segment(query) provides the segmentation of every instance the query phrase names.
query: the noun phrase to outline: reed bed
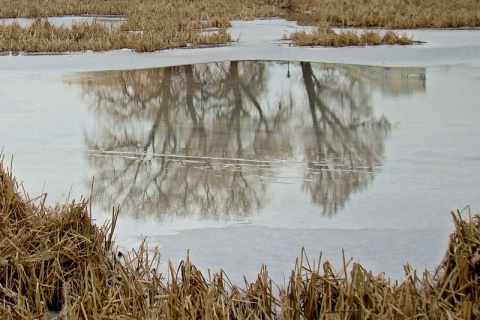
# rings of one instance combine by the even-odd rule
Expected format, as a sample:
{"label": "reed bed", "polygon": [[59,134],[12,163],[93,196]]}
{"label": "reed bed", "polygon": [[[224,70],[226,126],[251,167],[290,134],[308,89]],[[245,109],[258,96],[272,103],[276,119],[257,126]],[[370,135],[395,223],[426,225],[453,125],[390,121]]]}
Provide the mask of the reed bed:
{"label": "reed bed", "polygon": [[165,30],[161,33],[152,31],[132,33],[102,26],[96,23],[81,23],[75,24],[71,27],[55,26],[45,19],[37,19],[30,26],[23,28],[16,22],[9,25],[0,25],[0,51],[29,52],[50,52],[83,51],[89,50],[100,51],[127,48],[131,48],[138,52],[153,51],[184,46],[216,45],[230,41],[230,36],[224,29],[208,34],[201,34],[192,28],[189,32],[177,33],[173,30]]}
{"label": "reed bed", "polygon": [[107,29],[95,23],[90,25],[86,23],[76,24],[69,28],[63,26],[57,27],[53,25],[46,20],[38,19],[33,22],[29,27],[23,28],[16,22],[9,25],[0,25],[0,51],[52,52],[76,51],[89,50],[97,50],[95,51],[114,49],[119,49],[127,46],[130,40],[130,35],[111,29]]}
{"label": "reed bed", "polygon": [[301,46],[322,46],[335,47],[356,46],[379,45],[410,45],[416,43],[420,43],[420,41],[416,41],[404,34],[400,35],[391,30],[383,32],[384,31],[364,30],[361,34],[354,30],[349,30],[336,32],[328,25],[322,24],[315,31],[309,32],[304,31],[304,30],[292,33],[286,39],[293,40],[296,45]]}
{"label": "reed bed", "polygon": [[92,221],[86,200],[48,207],[44,205],[46,195],[30,200],[10,171],[3,167],[3,158],[0,156],[0,316],[4,319],[47,319],[49,310],[59,310],[61,319],[414,319],[478,319],[480,315],[479,279],[480,275],[480,214],[463,219],[459,212],[452,215],[456,226],[444,259],[434,273],[424,272],[421,277],[410,265],[405,266],[405,278],[393,281],[385,278],[383,274],[375,275],[358,264],[344,258],[343,267],[337,271],[329,261],[310,262],[303,249],[286,287],[280,288],[269,278],[267,268],[263,266],[254,282],[245,281],[242,287],[232,284],[223,271],[204,276],[188,258],[175,267],[171,262],[166,276],[159,273],[160,254],[157,248],[149,249],[144,241],[138,248],[120,255],[116,250],[113,237],[119,209],[113,211],[112,220],[101,227],[96,226]]}
{"label": "reed bed", "polygon": [[366,0],[356,1],[350,0],[336,1],[322,0],[316,1],[312,0],[296,1],[284,0],[288,7],[288,16],[307,25],[316,25],[320,23],[327,23],[334,26],[367,28],[368,27],[379,27],[389,29],[434,28],[449,28],[476,27],[480,26],[480,3],[476,0],[461,0],[453,2],[444,0],[415,0],[411,1],[395,0]]}
{"label": "reed bed", "polygon": [[39,0],[35,1],[27,0],[2,0],[2,7],[0,10],[0,18],[38,18],[52,16],[83,15],[85,14],[100,15],[120,15],[124,14],[125,10],[128,6],[129,1],[119,0],[84,0],[80,1],[76,0]]}
{"label": "reed bed", "polygon": [[[287,0],[248,0],[242,1],[208,0],[197,1],[185,0],[59,0],[4,0],[0,9],[0,18],[41,18],[70,15],[115,15],[127,18],[118,31],[96,25],[82,26],[84,37],[92,40],[86,41],[76,40],[67,34],[76,33],[70,28],[62,28],[53,32],[64,36],[41,36],[53,29],[43,23],[45,32],[32,35],[29,28],[3,26],[0,30],[0,51],[35,51],[55,52],[89,50],[110,50],[120,48],[128,48],[138,51],[153,51],[177,47],[226,44],[232,40],[226,29],[232,20],[245,20],[281,16],[296,20],[303,24],[313,26],[322,25],[346,27],[369,28],[376,27],[388,29],[409,28],[447,28],[476,27],[480,26],[480,5],[478,0],[440,1],[433,0],[415,1],[391,0],[354,1],[306,0],[299,1]],[[319,37],[301,35],[291,37],[301,45],[313,45]],[[340,36],[341,40],[334,40],[333,44],[345,41],[351,42],[353,35],[347,33]],[[205,34],[204,30],[212,27],[219,28],[217,32]],[[406,37],[395,35],[403,41]],[[361,44],[361,40],[352,42]]]}

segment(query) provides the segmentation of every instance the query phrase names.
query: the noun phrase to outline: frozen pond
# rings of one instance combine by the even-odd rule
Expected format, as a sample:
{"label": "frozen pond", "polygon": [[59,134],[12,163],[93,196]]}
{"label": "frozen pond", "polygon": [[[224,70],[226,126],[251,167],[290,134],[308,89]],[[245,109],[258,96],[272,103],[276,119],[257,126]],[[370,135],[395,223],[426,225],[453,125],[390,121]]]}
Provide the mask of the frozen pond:
{"label": "frozen pond", "polygon": [[[251,279],[265,262],[276,280],[288,274],[303,245],[315,258],[321,250],[328,259],[340,262],[341,248],[376,272],[385,271],[392,276],[401,276],[402,265],[408,262],[420,268],[433,267],[443,255],[451,227],[450,210],[476,204],[480,179],[480,146],[475,134],[480,112],[478,105],[480,99],[478,69],[461,66],[429,68],[392,68],[312,63],[238,61],[125,71],[77,73],[61,77],[19,75],[11,80],[25,84],[26,94],[14,103],[8,91],[2,91],[1,136],[5,151],[14,155],[14,168],[22,165],[21,179],[45,181],[45,188],[67,192],[73,182],[72,195],[90,194],[91,178],[95,177],[93,196],[94,214],[101,221],[109,217],[112,207],[120,205],[122,212],[117,231],[120,246],[128,248],[138,243],[144,234],[152,244],[160,245],[164,259],[183,260],[188,248],[194,262],[201,268],[224,269],[236,280],[245,274]],[[44,95],[62,93],[53,104],[39,102]],[[57,87],[50,94],[43,89],[44,85]]]}
{"label": "frozen pond", "polygon": [[[151,245],[159,245],[164,262],[171,258],[176,265],[190,249],[191,260],[203,271],[224,269],[233,282],[240,283],[243,275],[253,281],[264,262],[272,278],[279,284],[288,276],[303,246],[312,260],[320,253],[340,268],[342,251],[375,272],[385,271],[390,277],[402,277],[404,264],[409,263],[420,270],[434,268],[443,256],[452,226],[450,211],[470,205],[475,213],[480,206],[480,144],[477,135],[480,112],[480,69],[478,41],[465,42],[457,55],[451,56],[455,49],[435,41],[446,35],[432,31],[416,31],[432,41],[423,47],[320,49],[278,47],[264,39],[241,42],[233,47],[135,55],[125,52],[52,56],[0,57],[0,142],[8,162],[13,154],[13,171],[33,197],[47,190],[50,203],[89,194],[94,176],[93,213],[99,224],[110,217],[112,207],[120,204],[121,214],[117,227],[117,241],[121,249],[135,247],[145,235]],[[477,39],[479,33],[458,32],[453,39]],[[394,67],[392,52],[396,54],[403,67]],[[238,30],[245,39],[248,32],[241,23]],[[278,57],[283,62],[260,59],[264,56]],[[337,63],[342,61],[355,61],[357,65]],[[337,64],[314,62],[332,60]],[[233,59],[240,56],[258,59]],[[221,62],[202,61],[213,58]],[[165,68],[146,68],[155,65]]]}

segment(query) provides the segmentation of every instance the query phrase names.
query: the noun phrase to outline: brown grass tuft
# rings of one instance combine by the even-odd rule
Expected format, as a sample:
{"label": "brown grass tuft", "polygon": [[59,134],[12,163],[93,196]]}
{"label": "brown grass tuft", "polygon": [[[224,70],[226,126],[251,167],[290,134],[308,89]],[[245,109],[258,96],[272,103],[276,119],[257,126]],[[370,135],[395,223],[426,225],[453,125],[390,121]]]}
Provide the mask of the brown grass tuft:
{"label": "brown grass tuft", "polygon": [[302,46],[317,46],[336,47],[355,46],[378,45],[408,45],[418,42],[407,36],[406,34],[400,35],[391,30],[385,31],[382,36],[382,31],[364,30],[360,35],[357,31],[351,30],[343,30],[337,33],[329,25],[323,24],[312,32],[300,31],[295,32],[284,38],[293,41],[295,45]]}

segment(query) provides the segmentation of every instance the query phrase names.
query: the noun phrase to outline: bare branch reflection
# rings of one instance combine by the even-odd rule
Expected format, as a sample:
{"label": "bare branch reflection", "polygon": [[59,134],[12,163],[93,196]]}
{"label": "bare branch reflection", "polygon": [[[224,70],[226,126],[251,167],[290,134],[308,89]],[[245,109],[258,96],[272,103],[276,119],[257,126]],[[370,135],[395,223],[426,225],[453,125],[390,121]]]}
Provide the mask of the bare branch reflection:
{"label": "bare branch reflection", "polygon": [[323,209],[323,213],[330,215],[336,213],[338,209],[343,207],[349,198],[350,194],[356,190],[363,188],[373,179],[376,168],[381,166],[385,139],[392,126],[385,118],[375,119],[369,101],[369,93],[360,82],[344,75],[334,68],[329,68],[313,71],[311,63],[302,61],[301,65],[304,84],[307,93],[309,110],[312,120],[312,138],[305,146],[305,154],[308,165],[305,175],[303,187],[311,196],[313,203],[320,205]]}
{"label": "bare branch reflection", "polygon": [[[94,118],[94,128],[85,132],[87,158],[96,182],[93,199],[106,210],[120,203],[123,211],[138,217],[152,214],[162,218],[199,216],[210,219],[226,219],[247,216],[265,207],[271,197],[269,186],[271,182],[282,182],[282,177],[277,176],[278,168],[301,167],[304,173],[301,188],[326,215],[334,214],[347,202],[351,194],[367,186],[382,163],[385,141],[391,126],[385,118],[376,118],[371,107],[369,86],[341,68],[303,62],[299,64],[286,64],[271,62],[240,62],[234,61],[141,70],[93,73],[83,75],[80,79],[85,98],[89,100],[91,113]],[[288,72],[288,79],[282,78]]]}

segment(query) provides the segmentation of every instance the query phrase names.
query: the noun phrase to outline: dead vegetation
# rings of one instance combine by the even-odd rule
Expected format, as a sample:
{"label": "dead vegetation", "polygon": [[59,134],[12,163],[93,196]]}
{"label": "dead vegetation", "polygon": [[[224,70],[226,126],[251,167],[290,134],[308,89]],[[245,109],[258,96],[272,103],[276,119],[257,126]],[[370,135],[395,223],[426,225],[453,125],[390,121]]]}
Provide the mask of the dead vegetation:
{"label": "dead vegetation", "polygon": [[339,32],[334,31],[329,25],[320,25],[317,29],[311,32],[301,31],[295,32],[289,35],[288,39],[293,40],[296,45],[301,46],[322,46],[335,47],[356,46],[379,45],[408,45],[420,42],[414,40],[405,34],[399,35],[393,31],[389,30],[384,32],[371,30],[363,30],[362,34],[354,30],[342,30]]}
{"label": "dead vegetation", "polygon": [[[332,26],[366,28],[378,27],[387,29],[404,28],[447,28],[476,27],[480,25],[480,5],[477,0],[462,0],[454,2],[429,0],[423,1],[379,0],[354,2],[347,0],[338,1],[322,0],[318,1],[266,0],[227,1],[223,0],[194,1],[186,0],[173,1],[169,0],[43,0],[39,1],[19,0],[4,0],[0,9],[0,18],[18,18],[22,17],[39,18],[70,15],[115,15],[125,17],[125,21],[119,29],[112,30],[106,27],[97,25],[77,25],[70,28],[52,26],[44,21],[36,23],[35,30],[42,28],[42,32],[32,33],[32,27],[22,28],[18,25],[10,26],[5,25],[0,28],[0,51],[54,52],[92,50],[96,51],[129,48],[138,51],[153,51],[177,47],[226,44],[232,40],[226,29],[232,20],[245,20],[281,16],[297,20],[306,25],[317,26]],[[319,42],[329,46],[345,42],[363,44],[361,35],[357,41],[351,32],[342,33],[336,40],[326,40],[332,36],[317,32],[311,35],[299,34],[291,37],[299,45],[314,45]],[[394,35],[404,44],[409,44],[404,36]],[[215,32],[203,33],[207,28],[218,28]],[[389,44],[398,42],[386,41],[380,43]],[[79,28],[82,36],[78,39]]]}
{"label": "dead vegetation", "polygon": [[0,163],[0,316],[4,319],[39,319],[47,316],[49,310],[59,310],[61,319],[415,319],[478,319],[480,315],[480,214],[463,219],[459,213],[452,214],[456,226],[444,259],[433,275],[425,271],[421,277],[411,266],[405,266],[405,279],[392,281],[381,275],[374,275],[359,264],[344,260],[341,270],[336,270],[329,261],[311,263],[303,252],[295,267],[285,288],[278,288],[268,276],[266,267],[262,269],[254,282],[245,281],[244,288],[231,284],[223,271],[205,276],[187,259],[176,268],[170,263],[168,275],[159,274],[160,253],[157,248],[150,250],[144,242],[138,249],[119,256],[115,252],[113,234],[119,211],[114,210],[111,222],[99,228],[92,222],[86,201],[46,207],[42,197],[30,200],[20,194],[20,186],[10,171],[3,168],[3,157]]}
{"label": "dead vegetation", "polygon": [[285,0],[289,17],[307,25],[317,25],[321,23],[327,23],[333,26],[344,27],[356,27],[361,28],[378,27],[389,29],[432,28],[449,28],[476,27],[480,26],[480,3],[476,0],[461,0],[453,2],[444,0],[414,0],[410,1],[396,0],[366,0],[356,1],[346,0],[336,1],[322,0],[318,1],[312,0],[297,1]]}
{"label": "dead vegetation", "polygon": [[91,24],[85,23],[75,24],[71,27],[59,26],[54,26],[48,20],[37,19],[30,26],[23,28],[16,22],[9,25],[0,25],[0,51],[29,52],[50,52],[83,51],[90,50],[101,51],[126,48],[130,48],[138,52],[155,51],[179,46],[194,45],[216,45],[230,41],[230,36],[225,29],[209,34],[199,34],[193,29],[188,32],[176,34],[173,30],[168,33],[151,32],[133,33],[105,27],[95,22]]}

